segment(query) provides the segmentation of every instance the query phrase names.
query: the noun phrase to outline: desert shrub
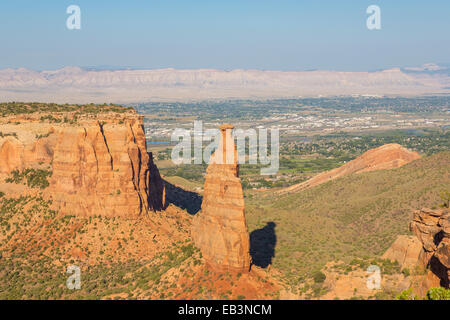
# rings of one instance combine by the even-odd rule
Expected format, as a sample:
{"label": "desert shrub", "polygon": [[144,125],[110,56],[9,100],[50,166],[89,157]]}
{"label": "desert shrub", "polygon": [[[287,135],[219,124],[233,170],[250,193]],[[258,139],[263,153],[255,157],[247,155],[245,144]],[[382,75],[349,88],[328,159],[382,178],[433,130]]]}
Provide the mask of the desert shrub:
{"label": "desert shrub", "polygon": [[1,138],[11,136],[16,138],[18,137],[16,132],[8,133],[6,133],[0,132],[0,136]]}
{"label": "desert shrub", "polygon": [[362,269],[365,269],[371,264],[367,261],[362,259],[358,259],[356,258],[352,260],[351,259],[350,265],[353,266],[357,266]]}
{"label": "desert shrub", "polygon": [[44,189],[49,186],[49,182],[48,182],[47,178],[52,175],[52,172],[47,170],[27,168],[21,172],[17,170],[12,171],[10,176],[4,182],[10,183],[14,183],[18,184],[24,182],[25,179],[28,187]]}
{"label": "desert shrub", "polygon": [[428,300],[450,300],[450,289],[446,289],[442,287],[437,287],[439,288],[432,288],[428,290],[426,295]]}
{"label": "desert shrub", "polygon": [[36,113],[36,112],[49,113],[76,112],[73,119],[64,118],[58,119],[54,117],[43,118],[42,121],[59,122],[65,121],[63,122],[75,123],[77,119],[77,114],[96,114],[104,112],[110,112],[123,113],[134,109],[131,107],[125,107],[113,104],[88,104],[82,105],[78,104],[70,105],[67,104],[61,105],[53,103],[33,103],[11,102],[7,102],[5,103],[0,103],[0,116]]}
{"label": "desert shrub", "polygon": [[49,137],[52,132],[47,132],[49,133],[37,135],[36,133],[36,139],[40,139],[44,138]]}
{"label": "desert shrub", "polygon": [[450,193],[447,189],[446,191],[443,191],[440,195],[442,202],[440,206],[441,207],[445,208],[449,208],[450,202]]}
{"label": "desert shrub", "polygon": [[40,120],[43,121],[41,122],[47,121],[51,123],[60,123],[62,120],[51,115],[44,115],[46,116],[41,116]]}
{"label": "desert shrub", "polygon": [[326,277],[326,276],[323,272],[319,271],[316,271],[313,276],[313,279],[315,283],[323,283],[325,281]]}
{"label": "desert shrub", "polygon": [[410,275],[410,270],[408,268],[404,268],[402,271],[403,275],[408,276]]}
{"label": "desert shrub", "polygon": [[418,297],[413,295],[412,290],[413,289],[406,289],[408,290],[404,290],[399,294],[396,297],[397,300],[417,300],[418,298]]}

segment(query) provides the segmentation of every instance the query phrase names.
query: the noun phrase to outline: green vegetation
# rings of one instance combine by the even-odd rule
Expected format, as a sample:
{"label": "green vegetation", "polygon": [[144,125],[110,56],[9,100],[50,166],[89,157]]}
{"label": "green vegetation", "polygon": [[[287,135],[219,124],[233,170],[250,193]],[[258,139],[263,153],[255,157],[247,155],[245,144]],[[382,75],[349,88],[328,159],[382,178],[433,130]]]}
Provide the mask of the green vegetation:
{"label": "green vegetation", "polygon": [[[124,107],[119,105],[109,104],[98,105],[92,104],[87,104],[83,105],[77,104],[72,105],[68,104],[63,105],[51,103],[36,103],[9,102],[5,103],[0,103],[0,116],[27,114],[39,112],[46,113],[52,113],[73,112],[79,114],[96,114],[102,112],[113,112],[122,113],[134,109],[130,107]],[[61,120],[53,117],[49,118],[44,117],[43,121],[47,120],[51,122],[60,122]]]}
{"label": "green vegetation", "polygon": [[190,180],[197,182],[204,183],[204,174],[206,170],[206,165],[179,165],[174,167],[166,168],[161,168],[159,171],[165,176],[176,176],[181,177],[185,179]]}
{"label": "green vegetation", "polygon": [[[344,274],[373,265],[380,266],[383,275],[402,274],[406,276],[418,274],[417,270],[400,269],[399,263],[378,258],[392,243],[398,234],[407,234],[412,210],[425,206],[439,205],[448,208],[450,199],[448,173],[450,154],[450,143],[450,132],[439,118],[446,114],[450,105],[450,97],[426,97],[422,98],[351,98],[283,99],[267,101],[236,101],[188,103],[151,103],[138,106],[139,110],[148,115],[147,122],[151,121],[160,127],[164,124],[178,125],[182,121],[203,120],[216,127],[217,122],[247,123],[248,127],[285,126],[291,115],[316,116],[314,121],[351,119],[358,114],[376,118],[372,125],[389,117],[389,130],[348,130],[344,127],[326,127],[327,131],[316,128],[296,134],[281,134],[280,172],[272,176],[260,176],[261,165],[240,165],[240,174],[246,198],[246,215],[250,232],[263,227],[269,222],[275,222],[276,245],[272,265],[281,271],[280,279],[293,286],[301,285],[307,299],[320,297],[326,292],[324,266],[329,261],[344,261],[331,266],[339,274]],[[155,297],[170,298],[174,293],[170,290],[175,284],[171,270],[176,267],[189,276],[192,267],[201,264],[200,254],[190,241],[166,247],[150,261],[143,261],[127,256],[123,262],[113,261],[106,246],[106,240],[101,237],[100,264],[87,266],[81,258],[64,259],[62,250],[64,242],[86,232],[85,226],[92,221],[95,231],[99,220],[99,229],[113,224],[110,218],[93,218],[57,217],[56,212],[50,209],[51,203],[40,196],[11,198],[0,192],[0,261],[0,299],[130,299]],[[317,173],[338,167],[366,151],[387,143],[397,143],[425,155],[432,155],[395,170],[371,172],[344,177],[295,194],[281,195],[274,192],[254,191],[253,188],[280,188],[304,181]],[[0,104],[0,116],[36,113],[36,119],[48,123],[76,123],[79,115],[106,112],[126,112],[132,109],[115,105],[66,105],[12,102]],[[197,187],[204,183],[205,165],[169,165],[171,147],[160,146],[161,150],[155,153],[155,159],[167,165],[159,170],[165,177],[176,178]],[[14,170],[5,182],[23,183],[30,187],[43,189],[49,186],[50,171],[38,169]],[[82,290],[72,290],[66,288],[67,275],[64,268],[70,262],[82,266]],[[402,119],[412,119],[419,114],[422,119],[427,117],[439,125],[427,127],[412,126],[412,130],[395,129],[396,114],[402,115]],[[449,299],[449,291],[442,288],[433,288],[426,293],[429,300]],[[202,283],[182,284],[184,292],[194,291],[203,297],[209,296]],[[119,239],[117,246],[119,252],[128,243],[137,241],[131,234]],[[374,299],[393,298],[397,292],[382,291],[376,294]],[[410,290],[398,294],[397,298],[403,300],[417,299]],[[244,295],[233,293],[222,294],[224,299],[245,299]],[[198,274],[202,282],[210,278],[212,273],[205,270]],[[0,137],[18,137],[14,132],[0,133]],[[32,227],[39,217],[44,220],[37,229]],[[48,137],[48,133],[36,135],[37,139]],[[121,190],[115,188],[111,194],[120,194]],[[93,246],[85,247],[87,256]],[[55,229],[57,237],[50,237]],[[152,241],[157,245],[158,237]]]}
{"label": "green vegetation", "polygon": [[427,295],[428,300],[450,300],[450,289],[446,289],[442,287],[437,287],[439,288],[430,288],[432,289],[428,290]]}
{"label": "green vegetation", "polygon": [[[399,143],[405,147],[423,154],[430,155],[450,149],[450,131],[429,129],[413,133],[403,130],[393,130],[379,133],[361,134],[353,134],[343,133],[330,135],[295,138],[297,137],[290,137],[281,140],[279,169],[276,175],[270,176],[260,176],[260,169],[265,166],[260,164],[252,165],[247,163],[240,165],[240,173],[243,189],[264,188],[282,188],[305,181],[317,173],[330,170],[341,166],[371,149],[390,143]],[[197,183],[203,184],[206,165],[175,165],[165,162],[164,167],[159,170],[166,176],[178,176]],[[171,147],[154,152],[157,161],[169,160],[171,155]]]}
{"label": "green vegetation", "polygon": [[450,204],[450,192],[447,190],[446,190],[442,192],[440,196],[442,201],[441,205],[440,206],[444,208],[449,208]]}
{"label": "green vegetation", "polygon": [[[189,240],[172,246],[153,256],[151,260],[138,260],[131,258],[121,262],[115,261],[109,256],[103,258],[102,263],[88,266],[83,258],[73,258],[69,261],[63,256],[67,253],[61,250],[71,238],[86,232],[86,226],[103,220],[107,224],[112,224],[114,218],[97,217],[81,218],[70,216],[58,217],[56,212],[50,209],[51,202],[39,197],[23,196],[16,198],[0,197],[0,247],[5,254],[0,259],[0,300],[7,299],[93,299],[110,298],[116,295],[124,296],[128,299],[144,298],[148,299],[157,290],[168,286],[167,281],[162,278],[170,269],[179,267],[188,259],[199,252]],[[81,290],[69,290],[65,284],[69,275],[65,273],[65,267],[74,263],[82,268],[82,281]],[[195,258],[187,264],[195,263]]]}
{"label": "green vegetation", "polygon": [[40,118],[41,122],[43,122],[58,123],[62,122],[62,119],[58,118],[56,118],[52,115],[44,115],[46,116],[41,116]]}
{"label": "green vegetation", "polygon": [[307,156],[315,154],[325,158],[339,159],[341,161],[348,161],[369,150],[390,143],[397,143],[408,149],[429,155],[446,150],[450,150],[450,131],[447,129],[418,129],[414,130],[389,130],[376,133],[372,132],[368,133],[347,133],[343,132],[329,135],[315,135],[311,137],[302,137],[302,139],[295,139],[291,137],[281,144],[280,152],[283,154]]}
{"label": "green vegetation", "polygon": [[171,150],[170,133],[174,128],[192,128],[193,120],[202,120],[204,129],[216,127],[218,123],[231,122],[239,129],[280,128],[280,167],[277,174],[269,177],[260,175],[261,165],[240,164],[240,174],[244,190],[263,188],[282,188],[305,181],[318,173],[336,168],[357,157],[369,150],[390,143],[396,143],[424,155],[431,155],[450,149],[450,134],[447,114],[450,103],[450,96],[435,97],[394,98],[342,97],[291,99],[279,99],[262,101],[238,100],[214,102],[172,103],[145,103],[137,105],[136,109],[146,116],[144,122],[148,131],[148,141],[165,141],[169,147],[161,149],[162,145],[149,144],[150,148],[160,149],[154,152],[156,161],[161,163],[167,172],[162,173],[167,176],[179,176],[196,183],[203,183],[202,171],[204,167],[200,165],[189,165],[177,167],[169,163]]}
{"label": "green vegetation", "polygon": [[17,137],[17,133],[13,132],[14,133],[4,133],[0,131],[0,138],[2,138],[10,136],[17,138],[18,136]]}
{"label": "green vegetation", "polygon": [[66,286],[67,275],[61,268],[54,265],[51,258],[43,256],[38,259],[32,259],[20,253],[14,254],[6,259],[0,259],[0,295],[0,299],[100,299],[117,294],[126,294],[127,299],[136,299],[136,295],[145,291],[147,295],[146,298],[150,298],[149,294],[154,293],[157,284],[162,281],[161,277],[171,268],[178,266],[195,252],[192,244],[180,247],[180,251],[162,253],[156,257],[154,262],[137,261],[130,259],[122,263],[110,262],[106,265],[102,264],[82,267],[82,285],[80,290],[69,290]]}
{"label": "green vegetation", "polygon": [[313,279],[315,283],[323,283],[325,281],[326,277],[326,276],[323,272],[319,271],[316,271],[313,276]]}
{"label": "green vegetation", "polygon": [[27,168],[22,171],[16,170],[12,171],[10,175],[4,182],[10,183],[14,183],[18,184],[26,181],[27,186],[33,188],[37,188],[44,189],[48,187],[49,185],[47,178],[51,176],[52,172],[47,170]]}
{"label": "green vegetation", "polygon": [[[446,289],[442,287],[438,287],[436,288],[432,288],[427,291],[426,295],[425,300],[450,300],[450,289]],[[408,289],[403,291],[399,294],[396,297],[397,300],[422,300],[418,296],[413,294],[412,289]]]}
{"label": "green vegetation", "polygon": [[40,139],[49,137],[52,133],[53,132],[49,132],[45,134],[36,135],[36,139]]}
{"label": "green vegetation", "polygon": [[417,113],[427,115],[447,111],[450,106],[450,96],[428,96],[423,97],[406,98],[398,97],[393,98],[385,97],[381,98],[353,97],[308,98],[296,99],[281,99],[257,101],[249,100],[232,100],[217,102],[207,101],[191,103],[172,102],[174,103],[160,102],[145,103],[136,105],[136,109],[141,113],[158,116],[151,121],[166,122],[175,122],[183,118],[199,119],[206,121],[215,121],[220,118],[228,121],[249,120],[260,120],[268,116],[279,115],[299,111],[326,112],[331,114],[339,112],[358,113],[402,113],[406,114]]}
{"label": "green vegetation", "polygon": [[396,297],[397,300],[419,300],[419,298],[418,296],[413,294],[412,289],[406,289],[408,290],[404,290],[399,294]]}
{"label": "green vegetation", "polygon": [[[448,173],[450,152],[443,152],[432,156],[420,159],[398,169],[363,173],[344,177],[294,194],[280,195],[268,192],[261,196],[248,191],[246,201],[246,215],[250,232],[260,228],[272,221],[276,223],[275,232],[277,239],[273,261],[273,265],[282,271],[292,284],[299,284],[299,273],[312,277],[315,270],[321,270],[326,262],[342,260],[347,263],[356,258],[365,258],[372,259],[381,255],[394,241],[399,234],[409,234],[408,226],[413,210],[425,206],[431,207],[440,201],[439,193],[450,184]],[[394,265],[390,266],[386,264],[385,269],[400,272]]]}

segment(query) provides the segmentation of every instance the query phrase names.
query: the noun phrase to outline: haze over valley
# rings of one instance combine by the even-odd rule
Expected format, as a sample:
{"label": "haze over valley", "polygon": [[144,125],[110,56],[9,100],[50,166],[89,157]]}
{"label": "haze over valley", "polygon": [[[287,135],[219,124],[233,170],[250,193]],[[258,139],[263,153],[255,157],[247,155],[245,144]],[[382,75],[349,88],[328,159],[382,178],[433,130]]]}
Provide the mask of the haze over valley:
{"label": "haze over valley", "polygon": [[198,69],[114,70],[83,69],[78,67],[67,67],[56,70],[33,71],[25,68],[0,70],[0,93],[3,101],[35,101],[65,103],[131,103],[153,101],[172,101],[230,99],[254,99],[357,95],[401,95],[412,96],[450,93],[450,69],[433,64],[430,72],[430,65],[410,70],[397,68],[372,72],[342,72],[322,70],[312,71],[292,71],[234,70]]}

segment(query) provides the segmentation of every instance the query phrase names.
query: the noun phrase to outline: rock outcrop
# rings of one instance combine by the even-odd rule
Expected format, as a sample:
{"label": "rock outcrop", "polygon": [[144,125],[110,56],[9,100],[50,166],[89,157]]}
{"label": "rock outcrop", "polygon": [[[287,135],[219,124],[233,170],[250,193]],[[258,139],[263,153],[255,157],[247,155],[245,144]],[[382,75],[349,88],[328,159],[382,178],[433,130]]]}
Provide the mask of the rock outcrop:
{"label": "rock outcrop", "polygon": [[246,272],[250,269],[249,240],[248,230],[245,218],[243,192],[238,172],[237,155],[233,139],[231,135],[232,125],[220,125],[221,137],[218,148],[211,158],[205,179],[204,192],[201,210],[194,218],[192,232],[192,236],[196,244],[200,249],[207,264],[217,270]]}
{"label": "rock outcrop", "polygon": [[295,192],[319,185],[334,179],[351,174],[380,170],[393,169],[398,168],[410,162],[420,158],[420,155],[416,152],[411,151],[394,142],[393,144],[387,144],[377,148],[370,150],[353,160],[338,168],[325,172],[321,173],[306,181],[289,187],[282,190],[279,192]]}
{"label": "rock outcrop", "polygon": [[134,111],[128,111],[124,113],[110,113],[79,116],[73,124],[68,121],[54,121],[59,114],[51,115],[53,121],[46,121],[44,115],[30,115],[20,119],[17,125],[5,124],[5,128],[9,126],[9,130],[15,132],[15,137],[8,136],[4,141],[0,140],[0,163],[1,173],[5,174],[13,170],[46,165],[51,166],[52,174],[49,180],[50,185],[45,191],[45,195],[52,200],[54,208],[61,214],[86,216],[91,215],[135,217],[150,210],[161,210],[164,205],[164,185],[151,156],[147,151],[142,117]]}
{"label": "rock outcrop", "polygon": [[[43,163],[50,164],[53,156],[54,136],[49,136],[34,140],[32,143],[24,143],[17,138],[9,136],[3,139],[0,139],[0,174],[7,174],[14,170],[21,170],[34,165],[37,163]],[[53,131],[49,132],[53,134]]]}
{"label": "rock outcrop", "polygon": [[[85,127],[66,128],[57,132],[58,139],[54,150],[53,163],[53,173],[50,183],[50,191],[52,199],[61,213],[72,214],[118,216],[128,216],[134,217],[150,209],[160,209],[163,204],[156,199],[162,199],[162,194],[157,193],[162,190],[162,183],[156,173],[156,169],[146,150],[146,144],[141,122],[137,119],[126,119],[124,124],[108,123],[97,122]],[[149,194],[153,193],[154,200]]]}
{"label": "rock outcrop", "polygon": [[410,224],[410,229],[422,243],[422,250],[419,261],[422,265],[429,268],[429,274],[427,275],[425,283],[421,284],[425,291],[431,287],[441,286],[449,289],[450,269],[450,211],[447,209],[422,209],[414,212],[414,216],[413,220]]}
{"label": "rock outcrop", "polygon": [[399,235],[389,249],[383,254],[382,259],[388,259],[393,261],[397,261],[402,269],[408,268],[411,271],[418,265],[420,256],[422,251],[422,244],[418,238],[414,236]]}

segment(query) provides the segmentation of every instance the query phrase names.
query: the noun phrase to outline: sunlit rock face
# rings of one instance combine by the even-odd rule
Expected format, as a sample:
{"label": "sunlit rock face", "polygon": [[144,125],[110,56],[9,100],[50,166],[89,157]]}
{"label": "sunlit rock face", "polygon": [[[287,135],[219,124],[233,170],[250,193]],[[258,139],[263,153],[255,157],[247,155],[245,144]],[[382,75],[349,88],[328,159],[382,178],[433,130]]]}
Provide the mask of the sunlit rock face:
{"label": "sunlit rock face", "polygon": [[207,264],[216,269],[231,271],[248,271],[250,267],[249,242],[249,236],[245,216],[243,193],[238,171],[237,154],[231,132],[234,126],[230,125],[220,125],[221,137],[217,151],[212,155],[205,179],[204,192],[201,211],[195,216],[193,224],[192,235],[196,244],[200,249]]}
{"label": "sunlit rock face", "polygon": [[156,168],[146,150],[145,136],[142,127],[142,118],[128,118],[121,124],[110,122],[103,123],[99,122],[81,127],[67,128],[58,132],[58,140],[54,150],[53,165],[53,173],[50,183],[51,196],[59,211],[64,214],[117,216],[136,217],[150,209],[162,209],[162,201],[163,185]]}
{"label": "sunlit rock face", "polygon": [[[39,167],[49,168],[52,172],[49,182],[49,187],[43,191],[45,196],[52,200],[53,208],[63,215],[92,216],[118,216],[134,218],[144,214],[149,210],[160,210],[164,208],[164,186],[158,170],[147,150],[142,117],[133,110],[122,114],[110,113],[94,115],[84,115],[72,124],[62,122],[50,123],[39,120],[46,114],[23,115],[16,119],[6,119],[2,125],[3,130],[15,131],[16,137],[10,136],[0,138],[0,175],[7,176],[11,171]],[[17,122],[17,125],[7,124]],[[58,117],[65,115],[54,115]]]}

